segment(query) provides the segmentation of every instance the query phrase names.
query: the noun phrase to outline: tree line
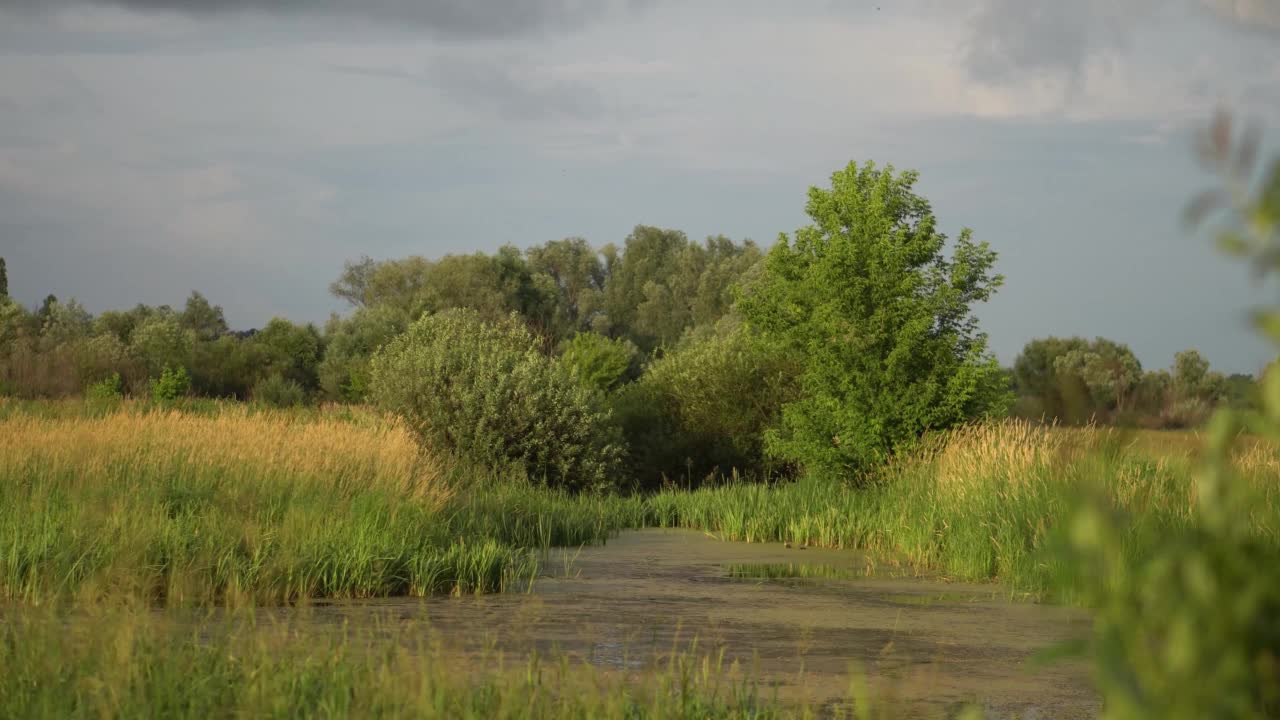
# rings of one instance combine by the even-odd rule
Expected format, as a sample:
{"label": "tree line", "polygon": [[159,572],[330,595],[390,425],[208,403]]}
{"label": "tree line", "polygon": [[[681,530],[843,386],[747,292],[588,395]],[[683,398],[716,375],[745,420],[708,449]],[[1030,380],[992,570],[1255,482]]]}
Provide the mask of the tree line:
{"label": "tree line", "polygon": [[[614,463],[643,468],[653,476],[697,478],[735,468],[784,473],[802,466],[853,474],[928,433],[981,417],[1013,415],[1064,423],[1107,422],[1164,427],[1194,426],[1221,402],[1248,404],[1256,391],[1252,376],[1217,374],[1194,349],[1178,354],[1169,370],[1145,371],[1129,347],[1106,339],[1044,338],[1030,341],[1009,369],[999,366],[972,311],[1001,287],[995,252],[965,229],[952,239],[940,231],[928,201],[914,192],[917,173],[854,163],[832,174],[830,187],[810,187],[805,208],[811,222],[763,251],[754,243],[715,236],[697,242],[678,231],[640,224],[618,245],[595,247],[582,238],[566,238],[521,250],[508,244],[496,252],[347,262],[329,290],[352,307],[320,327],[276,317],[259,330],[232,331],[220,307],[194,291],[181,308],[143,306],[93,315],[76,301],[50,297],[31,309],[8,298],[6,268],[0,259],[0,395],[27,397],[150,395],[227,397],[278,405],[319,401],[378,402],[413,418],[437,445],[482,442],[485,461],[516,453],[544,476],[592,466],[592,477],[605,477]],[[552,448],[569,438],[594,459]],[[568,378],[589,392],[583,395],[550,378]],[[557,441],[532,437],[555,428]]]}

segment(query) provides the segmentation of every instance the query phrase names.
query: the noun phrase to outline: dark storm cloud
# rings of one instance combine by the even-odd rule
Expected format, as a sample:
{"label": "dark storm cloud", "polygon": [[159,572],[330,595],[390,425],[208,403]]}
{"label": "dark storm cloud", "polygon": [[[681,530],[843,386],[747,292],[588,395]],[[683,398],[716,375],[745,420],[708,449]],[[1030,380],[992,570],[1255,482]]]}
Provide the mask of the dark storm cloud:
{"label": "dark storm cloud", "polygon": [[0,0],[0,8],[36,13],[72,7],[111,7],[143,12],[170,12],[201,16],[254,12],[279,16],[294,15],[321,15],[395,24],[415,24],[447,34],[475,37],[504,36],[549,29],[571,29],[610,13],[641,9],[653,0]]}

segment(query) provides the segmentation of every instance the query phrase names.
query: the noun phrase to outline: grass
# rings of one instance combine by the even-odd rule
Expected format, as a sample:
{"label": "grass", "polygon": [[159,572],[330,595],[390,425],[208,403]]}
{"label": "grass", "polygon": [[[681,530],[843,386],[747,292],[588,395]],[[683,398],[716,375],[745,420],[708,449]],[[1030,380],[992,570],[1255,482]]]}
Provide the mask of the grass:
{"label": "grass", "polygon": [[499,590],[529,580],[536,572],[536,551],[550,546],[599,542],[618,526],[638,523],[639,502],[578,498],[476,477],[470,469],[423,454],[403,427],[372,415],[347,413],[340,417],[257,410],[228,404],[215,413],[129,408],[101,417],[64,408],[45,414],[10,413],[0,425],[0,579],[0,599],[36,604],[66,600],[92,601],[121,596],[174,605],[287,603],[309,598],[348,598]]}
{"label": "grass", "polygon": [[[1137,566],[1169,533],[1192,527],[1197,499],[1192,473],[1199,440],[1192,434],[1049,428],[1016,422],[958,430],[897,461],[860,488],[818,476],[774,485],[736,483],[642,496],[571,495],[528,484],[508,469],[477,468],[423,452],[400,424],[358,407],[289,410],[209,402],[174,408],[146,403],[0,403],[0,647],[0,716],[27,717],[657,717],[809,717],[816,709],[780,705],[710,658],[673,654],[670,665],[636,679],[558,662],[496,671],[492,662],[465,672],[413,637],[388,643],[368,635],[321,637],[239,621],[188,621],[181,608],[253,608],[316,599],[488,592],[522,588],[538,574],[543,550],[604,542],[619,529],[650,526],[695,528],[732,540],[864,549],[881,563],[957,579],[1001,582],[1014,594],[1069,601],[1078,599],[1055,550],[1077,503],[1091,492],[1134,520],[1123,525],[1119,567]],[[1280,546],[1280,455],[1274,446],[1246,442],[1233,460],[1258,499],[1238,521],[1264,547]],[[827,576],[828,568],[730,567],[730,575],[753,578]],[[891,716],[871,708],[859,717]]]}
{"label": "grass", "polygon": [[61,614],[22,612],[0,627],[0,716],[26,719],[123,718],[418,718],[539,720],[544,718],[619,719],[671,718],[770,719],[816,717],[817,708],[783,704],[761,689],[741,667],[724,665],[722,655],[698,654],[696,647],[676,648],[651,671],[637,677],[600,669],[567,658],[534,656],[511,663],[492,648],[469,662],[447,653],[423,629],[400,625],[299,633],[301,619],[276,624],[244,616],[190,621],[173,613],[158,614],[117,608],[91,610],[69,621]]}
{"label": "grass", "polygon": [[[693,491],[673,490],[646,496],[569,495],[514,480],[508,470],[468,466],[424,453],[400,424],[358,407],[279,411],[230,403],[203,403],[194,412],[125,402],[106,415],[90,403],[66,403],[0,404],[0,597],[34,604],[67,600],[93,601],[122,595],[173,605],[291,603],[310,598],[348,598],[494,591],[521,586],[536,575],[540,550],[600,543],[622,528],[651,526],[695,528],[739,541],[773,541],[868,550],[879,562],[958,579],[1003,582],[1015,593],[1070,599],[1053,555],[1064,522],[1085,490],[1103,494],[1114,507],[1137,518],[1123,546],[1136,562],[1166,531],[1192,523],[1195,498],[1191,470],[1198,441],[1193,434],[1050,428],[1015,421],[955,432],[896,462],[863,488],[815,477],[776,485],[736,483]],[[1246,521],[1264,543],[1280,544],[1280,455],[1271,445],[1247,443],[1235,461],[1262,498]]]}
{"label": "grass", "polygon": [[744,564],[731,564],[725,567],[726,575],[731,578],[771,580],[792,579],[850,579],[864,576],[865,572],[852,567],[838,567],[826,564],[788,563],[748,563]]}
{"label": "grass", "polygon": [[[1148,432],[1135,434],[1109,429],[1066,430],[1015,421],[957,431],[920,452],[899,460],[866,486],[857,488],[817,477],[780,485],[736,484],[687,492],[664,492],[650,498],[651,520],[662,525],[702,529],[729,540],[865,549],[883,562],[958,579],[1003,582],[1013,591],[1039,597],[1074,598],[1074,589],[1064,584],[1065,571],[1055,560],[1065,521],[1086,493],[1100,493],[1113,508],[1134,518],[1123,544],[1131,562],[1138,562],[1172,528],[1185,528],[1194,521],[1195,489],[1192,478],[1194,440]],[[1257,441],[1245,445],[1234,461],[1261,498],[1252,515],[1242,519],[1264,544],[1280,545],[1280,452]]]}

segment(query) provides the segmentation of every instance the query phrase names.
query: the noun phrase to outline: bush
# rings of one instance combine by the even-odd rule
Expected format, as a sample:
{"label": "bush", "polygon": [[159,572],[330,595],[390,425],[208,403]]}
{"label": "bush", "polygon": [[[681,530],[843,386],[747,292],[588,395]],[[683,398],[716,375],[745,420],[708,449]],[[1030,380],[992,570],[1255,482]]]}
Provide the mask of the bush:
{"label": "bush", "polygon": [[175,368],[166,364],[163,369],[159,378],[153,381],[151,387],[152,399],[157,402],[170,402],[184,397],[190,392],[190,379],[186,369],[182,365]]}
{"label": "bush", "polygon": [[421,318],[377,353],[370,364],[371,399],[379,406],[400,414],[431,448],[453,451],[472,461],[495,464],[513,461],[523,464],[529,475],[551,484],[578,489],[608,487],[613,481],[622,452],[620,436],[598,393],[577,382],[556,361],[537,352],[538,341],[513,314],[497,322],[484,322],[474,309],[454,309]]}
{"label": "bush", "polygon": [[123,381],[118,373],[113,373],[111,376],[88,385],[85,390],[85,397],[88,401],[97,403],[102,402],[109,402],[121,399],[123,395]]}
{"label": "bush", "polygon": [[732,469],[769,472],[780,468],[770,465],[764,451],[765,432],[777,423],[783,405],[797,396],[798,363],[779,348],[769,346],[745,328],[722,323],[717,331],[697,339],[688,334],[681,346],[652,363],[639,381],[620,390],[614,401],[630,450],[629,462],[642,486],[652,487],[664,480],[682,479],[687,483],[699,482],[716,473],[728,474]]}
{"label": "bush", "polygon": [[560,361],[572,375],[588,386],[604,392],[611,391],[627,380],[639,375],[639,350],[632,342],[623,338],[612,339],[594,332],[582,332],[575,335],[567,344]]}
{"label": "bush", "polygon": [[305,404],[307,398],[305,389],[297,382],[276,373],[260,380],[255,384],[252,390],[252,399],[256,402],[276,407],[293,407]]}

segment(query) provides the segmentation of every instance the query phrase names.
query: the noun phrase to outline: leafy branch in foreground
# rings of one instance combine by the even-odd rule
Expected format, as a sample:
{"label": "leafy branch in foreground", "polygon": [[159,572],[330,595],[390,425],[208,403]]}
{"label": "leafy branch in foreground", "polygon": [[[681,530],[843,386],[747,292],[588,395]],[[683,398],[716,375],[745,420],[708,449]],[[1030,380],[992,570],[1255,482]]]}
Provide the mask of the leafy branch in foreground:
{"label": "leafy branch in foreground", "polygon": [[[1071,530],[1077,568],[1097,613],[1092,649],[1096,679],[1105,702],[1103,717],[1116,720],[1135,718],[1260,718],[1280,715],[1280,547],[1275,528],[1250,522],[1258,487],[1248,484],[1232,463],[1232,446],[1244,432],[1272,443],[1280,439],[1280,368],[1274,362],[1264,377],[1260,410],[1220,409],[1210,423],[1204,456],[1196,477],[1195,520],[1185,529],[1165,535],[1135,567],[1123,562],[1122,526],[1125,522],[1105,500],[1093,503],[1075,517]],[[1187,218],[1199,225],[1213,213],[1220,213],[1216,235],[1219,247],[1232,255],[1249,258],[1260,277],[1280,269],[1280,156],[1274,159],[1257,180],[1258,133],[1246,131],[1234,145],[1230,117],[1220,112],[1200,145],[1203,159],[1223,177],[1222,186],[1198,196],[1188,207]],[[1280,306],[1255,310],[1256,329],[1280,346]]]}

